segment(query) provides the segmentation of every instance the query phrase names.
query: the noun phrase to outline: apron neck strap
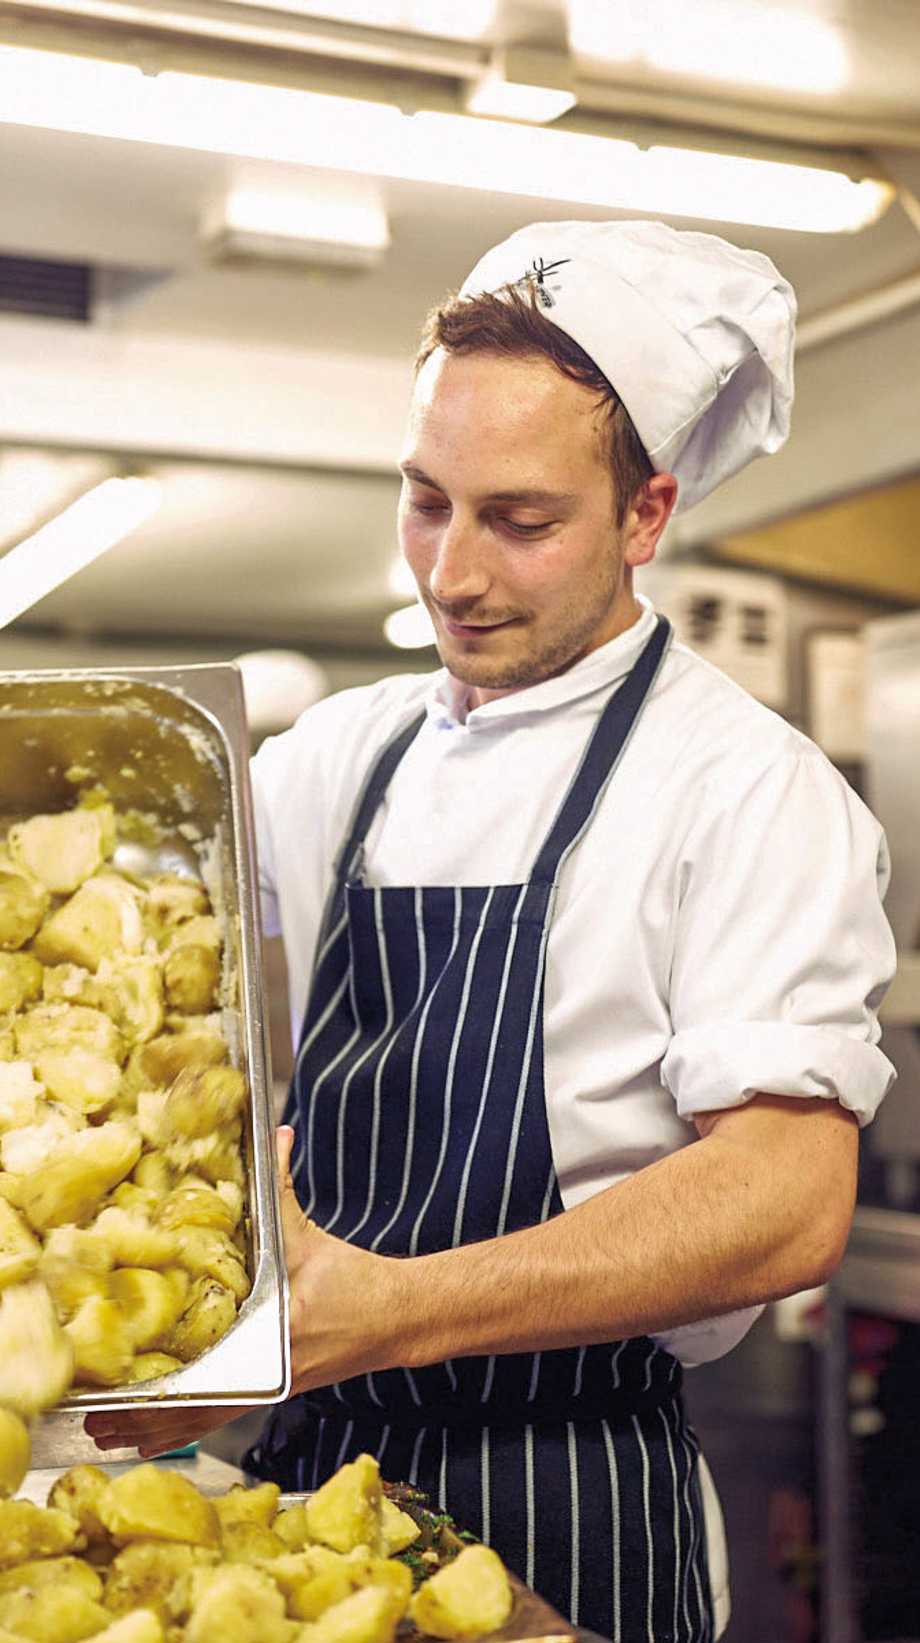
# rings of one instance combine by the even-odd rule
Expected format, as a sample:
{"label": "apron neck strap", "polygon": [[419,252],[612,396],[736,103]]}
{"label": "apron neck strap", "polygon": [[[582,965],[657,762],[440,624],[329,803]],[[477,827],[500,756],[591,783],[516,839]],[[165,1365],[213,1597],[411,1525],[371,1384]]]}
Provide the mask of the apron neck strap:
{"label": "apron neck strap", "polygon": [[530,876],[531,882],[553,884],[561,865],[580,840],[593,818],[601,799],[615,772],[655,681],[671,636],[671,625],[665,617],[659,615],[656,627],[625,680],[610,698],[601,715],[547,836],[538,854]]}
{"label": "apron neck strap", "polygon": [[336,860],[336,878],[339,883],[353,877],[360,860],[366,835],[379,805],[402,758],[424,724],[426,716],[424,712],[396,732],[380,753],[359,795],[343,846]]}

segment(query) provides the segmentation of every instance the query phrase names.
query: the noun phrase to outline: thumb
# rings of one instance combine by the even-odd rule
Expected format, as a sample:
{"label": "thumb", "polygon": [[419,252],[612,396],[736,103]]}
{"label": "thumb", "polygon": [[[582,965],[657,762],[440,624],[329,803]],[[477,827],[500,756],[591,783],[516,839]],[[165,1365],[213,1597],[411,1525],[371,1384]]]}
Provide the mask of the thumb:
{"label": "thumb", "polygon": [[303,1213],[298,1202],[291,1172],[291,1158],[295,1136],[291,1126],[283,1125],[276,1129],[276,1150],[278,1170],[279,1198],[283,1237],[287,1253],[291,1255],[305,1231],[314,1225]]}

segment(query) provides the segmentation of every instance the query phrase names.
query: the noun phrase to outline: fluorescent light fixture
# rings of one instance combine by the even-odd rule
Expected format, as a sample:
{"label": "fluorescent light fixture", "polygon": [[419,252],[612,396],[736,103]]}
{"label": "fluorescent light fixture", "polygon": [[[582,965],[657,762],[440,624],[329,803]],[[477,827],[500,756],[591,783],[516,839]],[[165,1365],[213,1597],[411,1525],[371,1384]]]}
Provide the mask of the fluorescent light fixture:
{"label": "fluorescent light fixture", "polygon": [[401,608],[391,613],[386,619],[383,625],[384,636],[395,648],[406,649],[424,648],[435,644],[435,631],[430,617],[423,604],[417,603],[410,606]]}
{"label": "fluorescent light fixture", "polygon": [[575,54],[616,62],[641,61],[661,71],[780,90],[829,94],[843,89],[851,75],[843,34],[832,24],[799,8],[756,0],[692,0],[657,0],[654,7],[637,5],[631,0],[568,0],[570,47]]}
{"label": "fluorescent light fixture", "polygon": [[400,145],[403,116],[395,106],[270,86],[170,72],[150,77],[134,66],[11,47],[0,47],[0,120],[67,132],[191,149],[197,151],[359,173],[387,174],[367,163],[376,152],[385,161]]}
{"label": "fluorescent light fixture", "polygon": [[397,596],[412,599],[417,596],[417,585],[413,574],[403,554],[397,554],[392,561],[387,578],[387,585],[390,592]]}
{"label": "fluorescent light fixture", "polygon": [[831,170],[690,150],[658,148],[646,152],[619,139],[427,111],[409,117],[388,105],[169,72],[151,79],[132,67],[13,48],[0,48],[0,121],[135,141],[149,142],[369,176],[447,185],[613,209],[817,232],[853,231],[873,222],[887,208],[895,191],[887,184],[871,179],[857,181]]}
{"label": "fluorescent light fixture", "polygon": [[843,173],[771,161],[669,147],[653,147],[643,157],[641,194],[631,203],[649,213],[693,217],[705,215],[719,221],[809,232],[858,231],[883,215],[895,194],[890,185],[871,178],[854,181]]}
{"label": "fluorescent light fixture", "polygon": [[160,505],[161,487],[150,479],[113,477],[103,481],[0,558],[0,626],[6,625],[149,519]]}
{"label": "fluorescent light fixture", "polygon": [[214,260],[250,260],[329,264],[341,267],[372,267],[380,262],[390,243],[388,221],[381,201],[357,179],[339,179],[339,188],[312,187],[308,181],[288,183],[283,187],[255,183],[233,187],[205,219],[202,243]]}
{"label": "fluorescent light fixture", "polygon": [[472,85],[465,95],[464,104],[469,113],[539,124],[551,122],[574,106],[576,99],[573,77],[567,59],[552,51],[520,48],[509,48],[496,52],[486,70]]}
{"label": "fluorescent light fixture", "polygon": [[414,180],[445,183],[643,213],[816,232],[854,231],[878,219],[894,197],[892,186],[873,179],[854,181],[842,173],[817,168],[703,151],[658,147],[645,151],[626,141],[576,133],[529,128],[447,114],[421,113],[411,119],[420,136],[412,152]]}

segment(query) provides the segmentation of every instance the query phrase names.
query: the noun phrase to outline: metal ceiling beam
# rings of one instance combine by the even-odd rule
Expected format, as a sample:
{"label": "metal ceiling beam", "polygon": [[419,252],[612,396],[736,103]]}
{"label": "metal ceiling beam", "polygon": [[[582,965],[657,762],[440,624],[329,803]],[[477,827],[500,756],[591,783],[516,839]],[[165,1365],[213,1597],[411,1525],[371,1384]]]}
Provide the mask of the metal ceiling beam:
{"label": "metal ceiling beam", "polygon": [[850,298],[802,321],[797,328],[796,345],[797,356],[833,341],[892,319],[920,305],[920,268],[910,275]]}
{"label": "metal ceiling beam", "polygon": [[[486,66],[492,43],[474,44],[303,16],[237,0],[0,0],[0,40],[6,43],[119,58],[150,65],[150,71],[181,67],[191,72],[226,74],[248,79],[307,84],[318,89],[397,102],[406,107],[461,108],[460,92]],[[701,146],[721,135],[742,145],[746,138],[759,138],[765,147],[797,145],[803,154],[821,155],[822,149],[881,147],[920,152],[920,121],[885,120],[815,109],[777,108],[766,103],[705,91],[576,72],[578,110],[558,123],[564,128],[581,130],[592,117],[613,135],[642,134],[657,126],[673,135],[676,128],[694,128]],[[507,12],[511,35],[517,13]]]}
{"label": "metal ceiling beam", "polygon": [[20,22],[57,20],[83,24],[91,22],[138,30],[324,56],[346,61],[410,69],[414,72],[470,78],[481,72],[488,49],[461,42],[287,13],[272,8],[223,0],[8,0],[0,9],[0,17]]}

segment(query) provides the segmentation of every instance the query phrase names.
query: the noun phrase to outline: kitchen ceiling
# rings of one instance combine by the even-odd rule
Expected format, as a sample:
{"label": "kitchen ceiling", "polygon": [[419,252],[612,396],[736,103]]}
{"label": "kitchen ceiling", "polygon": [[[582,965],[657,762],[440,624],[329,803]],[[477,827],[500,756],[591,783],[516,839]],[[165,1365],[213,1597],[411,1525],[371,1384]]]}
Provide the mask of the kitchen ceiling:
{"label": "kitchen ceiling", "polygon": [[[91,262],[106,269],[94,323],[83,329],[0,317],[0,449],[25,444],[71,452],[82,443],[117,467],[120,450],[164,481],[163,507],[151,521],[19,622],[80,632],[218,636],[369,647],[380,643],[380,616],[396,602],[387,581],[394,550],[395,463],[412,353],[422,315],[491,243],[534,218],[605,217],[617,212],[491,192],[487,174],[478,189],[393,181],[376,185],[389,220],[390,248],[373,270],[212,265],[201,248],[201,219],[235,180],[299,189],[316,179],[310,168],[239,160],[177,148],[0,123],[0,254]],[[732,145],[787,139],[801,158],[806,126],[821,154],[849,144],[920,191],[920,10],[913,3],[835,2],[793,7],[837,28],[851,65],[846,87],[832,97],[726,84],[714,76],[668,72],[637,56],[623,61],[580,53],[578,122],[677,120],[670,142],[733,123]],[[835,494],[920,467],[920,426],[909,415],[914,376],[906,362],[920,354],[920,321],[916,310],[803,354],[799,367],[800,415],[787,449],[687,515],[671,533],[669,551],[681,551]],[[467,41],[421,34],[406,0],[396,29],[373,22],[400,11],[396,0],[367,0],[363,29],[342,24],[340,6],[239,0],[149,0],[143,9],[147,31],[179,18],[182,51],[220,51],[190,31],[193,16],[218,31],[234,15],[248,26],[334,27],[366,52],[360,70],[385,98],[389,74],[421,82],[413,53],[419,45],[465,67],[493,41],[554,42],[562,16],[555,0],[501,5],[483,32]],[[905,278],[920,269],[920,232],[897,202],[877,223],[857,234],[794,233],[675,218],[675,225],[722,233],[772,256],[796,287],[804,319]],[[135,22],[121,49],[137,53],[137,7],[128,0],[86,0],[85,6],[0,2],[0,44],[47,42],[89,50],[88,29],[105,28],[109,54],[119,19]],[[285,77],[355,73],[332,56],[291,50],[282,58]],[[764,11],[754,0],[731,0],[733,27],[753,26]],[[427,79],[444,103],[459,85],[442,72]],[[259,75],[282,72],[276,49],[258,68]],[[391,60],[375,69],[366,53],[386,47]],[[148,364],[127,388],[127,360]],[[51,387],[56,359],[61,367],[58,404]],[[209,409],[193,427],[192,401]],[[256,419],[267,432],[245,438]]]}

